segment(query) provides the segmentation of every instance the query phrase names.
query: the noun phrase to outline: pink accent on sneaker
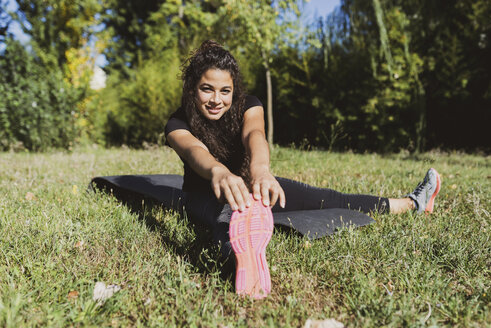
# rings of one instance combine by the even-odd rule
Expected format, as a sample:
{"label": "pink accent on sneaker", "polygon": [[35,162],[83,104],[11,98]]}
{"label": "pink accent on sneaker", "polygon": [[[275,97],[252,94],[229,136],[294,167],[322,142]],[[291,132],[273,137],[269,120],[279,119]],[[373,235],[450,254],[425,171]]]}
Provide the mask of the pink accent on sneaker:
{"label": "pink accent on sneaker", "polygon": [[229,232],[230,241],[236,257],[236,293],[240,295],[249,295],[256,299],[260,299],[266,297],[271,291],[271,280],[265,253],[266,248],[271,238],[274,226],[272,213],[269,206],[264,206],[261,200],[256,200],[250,195],[252,205],[242,212],[234,211],[231,217]]}
{"label": "pink accent on sneaker", "polygon": [[431,213],[433,212],[434,204],[434,200],[438,194],[440,190],[441,184],[441,179],[439,173],[433,168],[431,168],[435,171],[437,180],[437,186],[430,199],[427,204],[426,208],[425,209],[425,213]]}

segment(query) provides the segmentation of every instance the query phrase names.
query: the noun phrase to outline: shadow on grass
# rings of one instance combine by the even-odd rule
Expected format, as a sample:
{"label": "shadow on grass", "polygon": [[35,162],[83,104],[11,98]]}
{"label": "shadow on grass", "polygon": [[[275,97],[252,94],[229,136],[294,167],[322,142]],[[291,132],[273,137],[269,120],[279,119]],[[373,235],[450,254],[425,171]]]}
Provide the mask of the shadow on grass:
{"label": "shadow on grass", "polygon": [[207,226],[192,222],[188,220],[185,213],[167,209],[160,203],[152,198],[143,196],[132,193],[127,193],[120,189],[109,189],[93,183],[89,186],[89,190],[104,193],[114,197],[129,209],[131,213],[137,215],[140,221],[144,222],[150,231],[158,232],[162,239],[163,246],[171,251],[174,255],[182,258],[194,267],[196,271],[204,275],[214,275],[218,274],[223,280],[233,279],[235,274],[235,265],[233,257],[225,258],[220,255],[220,249],[213,241],[211,232]]}
{"label": "shadow on grass", "polygon": [[[165,246],[171,250],[175,255],[183,258],[200,272],[206,274],[219,272],[221,278],[228,278],[234,275],[235,261],[228,238],[228,221],[233,210],[217,204],[210,206],[208,194],[185,194],[180,188],[182,184],[182,177],[177,175],[126,175],[117,176],[97,177],[93,179],[90,189],[104,192],[111,195],[124,204],[146,224],[150,230],[158,231]],[[304,235],[311,239],[317,239],[334,233],[339,229],[351,226],[363,226],[375,222],[371,217],[357,210],[352,210],[344,208],[332,208],[302,209],[305,205],[301,202],[295,207],[301,210],[279,210],[275,212],[275,228],[291,232],[295,230],[298,235]],[[202,223],[187,219],[184,210],[184,202],[188,205],[194,217],[211,215],[218,216],[212,232]],[[212,240],[225,242],[221,251]],[[186,195],[190,197],[185,202]]]}
{"label": "shadow on grass", "polygon": [[[148,199],[139,201],[125,201],[118,199],[144,222],[151,231],[155,231],[159,233],[165,246],[172,250],[174,254],[185,259],[200,273],[205,275],[218,273],[223,280],[227,280],[235,278],[235,263],[233,255],[225,259],[221,254],[219,248],[212,239],[212,232],[207,226],[197,223],[188,220],[185,213],[181,213],[171,210],[166,209],[160,204],[152,199]],[[281,233],[302,238],[302,234],[291,228],[285,226],[275,225],[275,233]],[[163,219],[160,218],[163,212]]]}

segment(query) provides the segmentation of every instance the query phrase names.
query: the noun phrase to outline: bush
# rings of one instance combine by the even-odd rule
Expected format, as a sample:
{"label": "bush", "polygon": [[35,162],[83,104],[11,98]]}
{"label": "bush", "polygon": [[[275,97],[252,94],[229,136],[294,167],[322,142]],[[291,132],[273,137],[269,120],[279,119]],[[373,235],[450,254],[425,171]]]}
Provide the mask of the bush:
{"label": "bush", "polygon": [[79,91],[75,89],[63,79],[63,75],[60,69],[48,70],[39,62],[35,55],[29,52],[17,41],[8,38],[5,50],[0,56],[0,111],[0,150],[4,150],[24,148],[28,150],[42,151],[52,147],[70,148],[77,134],[74,122],[74,109],[81,95]]}
{"label": "bush", "polygon": [[[105,138],[108,145],[118,145],[125,144],[131,146],[141,147],[144,142],[158,143],[162,141],[164,127],[169,117],[180,105],[182,85],[178,78],[180,64],[177,48],[169,48],[158,55],[143,61],[136,68],[128,70],[130,76],[126,79],[122,78],[120,74],[114,72],[110,74],[108,86],[98,94],[93,103],[97,107],[92,109],[91,114],[93,118],[98,117],[98,122],[93,122],[104,129]],[[105,115],[100,115],[102,110]],[[106,121],[102,123],[101,118]]]}

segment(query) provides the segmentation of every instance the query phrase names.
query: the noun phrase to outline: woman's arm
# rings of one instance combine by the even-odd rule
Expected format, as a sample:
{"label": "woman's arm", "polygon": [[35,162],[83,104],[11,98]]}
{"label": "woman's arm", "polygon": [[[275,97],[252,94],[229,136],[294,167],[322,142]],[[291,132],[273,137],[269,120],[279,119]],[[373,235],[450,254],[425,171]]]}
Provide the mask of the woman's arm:
{"label": "woman's arm", "polygon": [[269,167],[270,163],[269,154],[269,148],[265,136],[263,106],[255,106],[247,110],[244,115],[244,119],[242,135],[242,140],[247,152],[250,154],[251,162],[250,167],[252,191],[255,199],[262,199],[265,206],[269,205],[274,206],[279,197],[281,207],[285,208],[285,195],[283,190],[277,181],[271,173]]}
{"label": "woman's arm", "polygon": [[242,178],[231,173],[228,168],[218,161],[212,156],[207,148],[201,141],[196,138],[187,130],[180,129],[170,132],[167,136],[167,140],[170,146],[175,150],[178,155],[186,161],[197,174],[211,181],[212,188],[218,200],[224,198],[230,205],[233,210],[244,210],[245,206],[250,207],[249,192]]}

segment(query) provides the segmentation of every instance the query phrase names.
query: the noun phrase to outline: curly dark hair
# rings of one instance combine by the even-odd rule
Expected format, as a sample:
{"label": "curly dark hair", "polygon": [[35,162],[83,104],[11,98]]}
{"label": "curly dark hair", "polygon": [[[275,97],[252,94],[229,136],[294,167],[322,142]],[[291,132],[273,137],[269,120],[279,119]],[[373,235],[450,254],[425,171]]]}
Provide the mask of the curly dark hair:
{"label": "curly dark hair", "polygon": [[[209,40],[202,43],[200,47],[193,52],[183,65],[182,72],[183,88],[182,103],[192,134],[206,145],[213,156],[220,162],[229,168],[231,172],[242,177],[246,182],[250,182],[249,173],[249,167],[250,159],[244,148],[241,137],[244,109],[245,95],[238,63],[229,51],[225,50],[219,43]],[[217,69],[229,72],[233,81],[233,95],[231,108],[217,121],[206,119],[198,109],[197,94],[198,84],[203,74],[210,69]]]}

